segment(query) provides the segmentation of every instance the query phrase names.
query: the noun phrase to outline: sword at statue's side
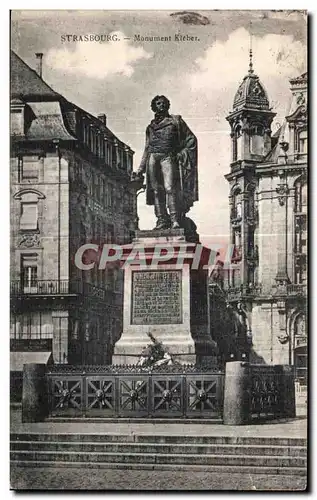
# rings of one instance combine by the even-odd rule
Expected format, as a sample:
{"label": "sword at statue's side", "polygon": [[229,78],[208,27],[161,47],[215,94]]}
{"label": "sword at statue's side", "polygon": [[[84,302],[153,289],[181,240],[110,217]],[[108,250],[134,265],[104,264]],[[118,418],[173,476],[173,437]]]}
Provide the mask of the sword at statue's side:
{"label": "sword at statue's side", "polygon": [[178,167],[179,171],[180,185],[180,191],[182,198],[183,196],[183,165],[181,159],[182,158],[177,157]]}

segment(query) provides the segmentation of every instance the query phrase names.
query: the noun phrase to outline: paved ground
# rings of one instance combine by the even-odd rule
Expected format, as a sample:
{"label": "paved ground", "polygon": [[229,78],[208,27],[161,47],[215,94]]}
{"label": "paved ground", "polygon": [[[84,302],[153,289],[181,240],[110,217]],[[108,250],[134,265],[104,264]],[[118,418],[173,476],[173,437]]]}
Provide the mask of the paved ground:
{"label": "paved ground", "polygon": [[162,471],[93,469],[86,471],[80,468],[46,468],[42,467],[30,468],[11,466],[11,482],[16,490],[27,489],[44,490],[123,490],[158,490],[162,491],[179,490],[191,491],[196,490],[258,490],[262,491],[269,490],[279,491],[284,490],[292,491],[297,490],[306,490],[306,477],[280,475],[280,476],[229,473],[223,474],[218,472],[174,471]]}
{"label": "paved ground", "polygon": [[11,409],[11,432],[57,433],[106,434],[152,434],[161,435],[195,435],[218,436],[237,436],[242,437],[246,436],[259,437],[297,437],[306,438],[307,434],[307,420],[304,418],[298,418],[291,420],[283,421],[277,421],[273,423],[256,425],[232,426],[225,426],[221,424],[185,423],[146,423],[120,422],[116,423],[98,422],[74,422],[68,423],[54,422],[32,423],[23,424],[21,421],[21,410],[17,409]]}

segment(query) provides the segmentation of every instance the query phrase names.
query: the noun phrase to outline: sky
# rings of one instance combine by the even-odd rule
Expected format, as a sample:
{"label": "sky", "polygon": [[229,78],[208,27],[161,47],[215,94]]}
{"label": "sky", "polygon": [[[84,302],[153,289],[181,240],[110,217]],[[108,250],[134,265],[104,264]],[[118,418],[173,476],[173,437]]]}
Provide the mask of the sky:
{"label": "sky", "polygon": [[[227,10],[200,11],[190,15],[171,11],[73,11],[12,11],[11,20],[11,47],[26,63],[35,69],[35,52],[43,52],[43,79],[67,99],[94,115],[105,112],[109,128],[135,151],[134,170],[138,168],[144,147],[145,129],[153,116],[150,106],[151,99],[158,94],[165,94],[171,102],[171,113],[181,115],[198,138],[199,200],[188,214],[196,223],[203,244],[210,247],[229,242],[229,209],[228,202],[229,186],[223,175],[229,172],[230,156],[230,130],[226,117],[232,109],[235,92],[248,70],[250,38],[252,43],[254,69],[267,90],[271,105],[277,114],[272,127],[274,133],[287,113],[290,99],[289,80],[307,70],[307,17],[302,11]],[[141,229],[149,229],[155,226],[153,207],[145,205],[145,195],[140,194],[138,206]],[[116,34],[120,41],[90,42],[63,41],[63,35]],[[134,35],[144,36],[172,36],[172,42],[134,41]],[[196,41],[174,41],[175,33],[197,37]]]}

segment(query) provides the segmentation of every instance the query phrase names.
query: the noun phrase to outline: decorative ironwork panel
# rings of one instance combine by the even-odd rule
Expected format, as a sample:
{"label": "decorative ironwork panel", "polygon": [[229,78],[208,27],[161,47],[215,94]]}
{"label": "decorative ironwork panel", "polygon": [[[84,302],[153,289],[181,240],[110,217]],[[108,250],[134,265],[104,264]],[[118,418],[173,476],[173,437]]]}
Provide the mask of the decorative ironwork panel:
{"label": "decorative ironwork panel", "polygon": [[223,375],[216,374],[214,375],[194,375],[186,377],[186,415],[193,417],[206,417],[208,418],[221,416],[223,405]]}
{"label": "decorative ironwork panel", "polygon": [[148,404],[149,406],[149,375],[140,374],[136,376],[131,375],[129,376],[118,376],[118,415],[121,416],[143,416],[148,415],[149,411]]}
{"label": "decorative ironwork panel", "polygon": [[71,376],[66,377],[62,375],[60,377],[54,376],[49,379],[49,401],[50,409],[53,414],[76,413],[81,411],[84,403],[83,398],[83,377]]}
{"label": "decorative ironwork panel", "polygon": [[59,416],[65,415],[87,417],[91,416],[102,417],[160,417],[171,418],[179,416],[186,417],[203,417],[220,416],[222,411],[223,385],[224,374],[219,372],[211,373],[193,365],[175,367],[171,369],[167,366],[163,372],[162,367],[151,371],[144,371],[134,366],[99,366],[91,367],[63,365],[59,365],[51,368],[47,375],[49,394],[49,403],[50,415]]}
{"label": "decorative ironwork panel", "polygon": [[151,379],[151,404],[150,411],[152,416],[158,416],[171,417],[184,414],[184,376],[171,376],[162,374],[161,376],[157,375],[153,375]]}
{"label": "decorative ironwork panel", "polygon": [[276,368],[272,366],[261,366],[252,365],[251,369],[250,412],[253,419],[259,419],[276,417],[280,416],[283,408],[282,393],[281,388],[282,376]]}
{"label": "decorative ironwork panel", "polygon": [[85,407],[86,411],[95,410],[102,410],[97,413],[105,416],[114,415],[116,410],[115,405],[115,378],[98,376],[90,377],[90,376],[85,379],[86,385],[86,390]]}

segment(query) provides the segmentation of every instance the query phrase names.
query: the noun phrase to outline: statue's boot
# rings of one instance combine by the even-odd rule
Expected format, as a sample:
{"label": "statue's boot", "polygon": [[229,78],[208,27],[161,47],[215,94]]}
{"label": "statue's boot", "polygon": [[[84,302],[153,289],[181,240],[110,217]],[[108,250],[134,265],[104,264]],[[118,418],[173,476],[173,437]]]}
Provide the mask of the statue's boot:
{"label": "statue's boot", "polygon": [[168,195],[168,205],[170,216],[172,229],[175,229],[180,228],[180,215],[178,211],[177,201],[176,196],[174,193]]}
{"label": "statue's boot", "polygon": [[160,192],[161,196],[155,193],[154,204],[155,214],[157,218],[157,222],[155,228],[153,229],[168,229],[169,227],[169,217],[166,208],[165,195],[161,193]]}

